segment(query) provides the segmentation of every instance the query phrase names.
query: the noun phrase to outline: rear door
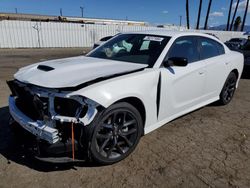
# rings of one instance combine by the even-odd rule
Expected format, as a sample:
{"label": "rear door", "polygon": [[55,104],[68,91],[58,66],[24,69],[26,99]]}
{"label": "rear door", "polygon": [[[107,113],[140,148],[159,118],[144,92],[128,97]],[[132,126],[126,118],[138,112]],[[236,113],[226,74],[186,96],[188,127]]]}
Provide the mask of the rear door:
{"label": "rear door", "polygon": [[230,68],[230,61],[229,56],[225,55],[225,51],[223,45],[216,41],[212,39],[204,37],[199,37],[200,56],[201,60],[203,60],[206,66],[206,86],[205,91],[206,99],[209,100],[213,98],[218,97],[224,84],[225,80],[225,79],[229,75],[227,75]]}

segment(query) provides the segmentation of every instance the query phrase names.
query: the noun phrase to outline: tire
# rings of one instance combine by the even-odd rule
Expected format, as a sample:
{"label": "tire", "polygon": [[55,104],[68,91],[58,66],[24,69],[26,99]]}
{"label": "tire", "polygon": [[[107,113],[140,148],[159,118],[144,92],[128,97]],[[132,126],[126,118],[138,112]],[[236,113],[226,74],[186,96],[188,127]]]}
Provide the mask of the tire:
{"label": "tire", "polygon": [[122,103],[117,103],[104,110],[104,111],[97,115],[95,119],[88,127],[88,147],[91,158],[100,164],[105,165],[112,164],[124,159],[125,158],[134,151],[141,137],[143,128],[143,123],[140,114],[137,109],[130,104],[125,102],[120,102]]}
{"label": "tire", "polygon": [[234,95],[236,88],[237,78],[235,74],[236,73],[231,72],[228,77],[226,81],[220,94],[219,104],[220,103],[222,105],[227,105],[232,99]]}

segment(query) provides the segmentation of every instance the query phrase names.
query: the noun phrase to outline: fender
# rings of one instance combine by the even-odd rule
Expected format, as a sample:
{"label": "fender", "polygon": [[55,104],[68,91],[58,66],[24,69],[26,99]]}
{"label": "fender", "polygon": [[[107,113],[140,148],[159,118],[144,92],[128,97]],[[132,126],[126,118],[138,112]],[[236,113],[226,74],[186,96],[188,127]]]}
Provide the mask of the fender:
{"label": "fender", "polygon": [[156,115],[157,107],[157,102],[156,104],[157,96],[157,89],[159,78],[159,70],[150,68],[152,69],[146,69],[143,71],[138,72],[127,75],[121,76],[100,82],[70,93],[69,96],[78,95],[83,96],[92,100],[96,102],[106,108],[107,108],[114,103],[122,99],[130,97],[135,97],[141,100],[143,103],[147,114],[145,126],[156,123],[157,121],[157,113]]}

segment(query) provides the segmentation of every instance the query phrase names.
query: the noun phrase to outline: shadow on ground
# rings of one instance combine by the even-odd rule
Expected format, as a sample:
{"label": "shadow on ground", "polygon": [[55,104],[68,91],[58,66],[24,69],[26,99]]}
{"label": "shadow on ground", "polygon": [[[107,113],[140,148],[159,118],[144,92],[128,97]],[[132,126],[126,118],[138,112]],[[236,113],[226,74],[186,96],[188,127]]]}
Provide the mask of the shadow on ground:
{"label": "shadow on ground", "polygon": [[88,162],[67,163],[63,164],[57,164],[45,162],[40,161],[33,156],[32,153],[29,148],[30,144],[29,141],[29,133],[23,132],[19,135],[22,138],[17,138],[16,134],[14,134],[9,125],[9,119],[10,115],[9,112],[8,107],[4,107],[0,108],[0,155],[4,156],[6,159],[6,163],[10,164],[13,162],[23,165],[35,170],[44,172],[55,171],[62,171],[72,169],[77,169],[74,167],[87,167],[96,166],[96,164]]}

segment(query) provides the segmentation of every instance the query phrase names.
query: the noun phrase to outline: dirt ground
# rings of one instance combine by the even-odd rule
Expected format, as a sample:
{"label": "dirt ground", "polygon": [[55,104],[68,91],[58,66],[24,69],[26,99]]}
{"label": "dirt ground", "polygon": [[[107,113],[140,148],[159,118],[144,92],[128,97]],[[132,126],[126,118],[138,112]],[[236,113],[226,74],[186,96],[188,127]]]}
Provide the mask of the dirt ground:
{"label": "dirt ground", "polygon": [[80,55],[84,49],[45,49],[23,50],[20,49],[16,50],[0,50],[0,187],[73,187],[100,187],[104,188],[117,187],[205,187],[250,187],[250,71],[246,72],[244,78],[241,79],[239,87],[232,102],[226,106],[209,105],[178,119],[173,121],[142,138],[134,153],[124,160],[116,164],[108,166],[96,166],[87,163],[83,164],[69,165],[58,165],[41,162],[35,160],[25,152],[25,148],[18,147],[8,126],[8,116],[9,118],[7,99],[10,92],[7,87],[5,81],[12,78],[13,73],[15,73],[19,67],[47,59],[53,59],[62,57]]}

